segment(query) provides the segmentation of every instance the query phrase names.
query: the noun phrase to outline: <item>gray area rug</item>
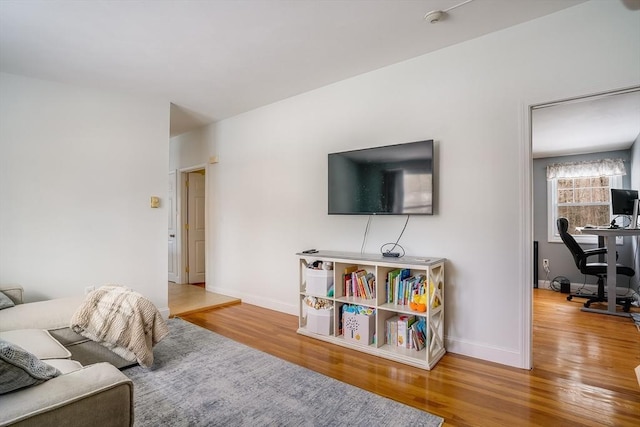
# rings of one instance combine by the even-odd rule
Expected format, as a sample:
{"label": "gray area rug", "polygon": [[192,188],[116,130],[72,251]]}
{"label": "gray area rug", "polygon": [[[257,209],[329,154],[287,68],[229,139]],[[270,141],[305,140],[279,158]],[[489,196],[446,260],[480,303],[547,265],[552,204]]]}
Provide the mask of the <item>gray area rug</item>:
{"label": "gray area rug", "polygon": [[134,382],[135,426],[386,426],[440,426],[444,419],[336,380],[254,349],[182,320],[176,318],[168,320],[170,334],[154,348],[154,365],[149,369],[137,366],[122,370]]}

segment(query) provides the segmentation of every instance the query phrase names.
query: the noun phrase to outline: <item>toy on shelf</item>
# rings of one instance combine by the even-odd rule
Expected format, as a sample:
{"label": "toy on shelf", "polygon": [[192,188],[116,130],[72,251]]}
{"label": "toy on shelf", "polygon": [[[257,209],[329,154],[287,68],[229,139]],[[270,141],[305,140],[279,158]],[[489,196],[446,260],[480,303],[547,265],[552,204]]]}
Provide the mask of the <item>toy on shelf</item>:
{"label": "toy on shelf", "polygon": [[409,306],[411,310],[421,312],[426,312],[426,294],[422,294],[418,295],[413,295],[413,300],[409,302]]}

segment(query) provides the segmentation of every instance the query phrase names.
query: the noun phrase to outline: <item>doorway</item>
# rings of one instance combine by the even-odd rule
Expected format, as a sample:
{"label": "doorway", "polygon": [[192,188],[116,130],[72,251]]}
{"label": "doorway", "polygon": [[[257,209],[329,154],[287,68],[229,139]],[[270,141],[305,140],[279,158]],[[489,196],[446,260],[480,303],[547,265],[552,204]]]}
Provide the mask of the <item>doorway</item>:
{"label": "doorway", "polygon": [[206,279],[206,172],[205,165],[169,172],[169,270],[168,274],[169,282],[174,282],[180,284],[197,284],[204,288]]}
{"label": "doorway", "polygon": [[[533,241],[539,241],[539,252],[538,263],[532,267],[547,281],[555,275],[560,275],[565,271],[574,272],[575,266],[563,244],[548,243],[549,228],[554,225],[549,222],[549,209],[547,205],[547,185],[543,170],[540,166],[544,161],[555,162],[557,158],[568,156],[583,156],[601,152],[609,152],[619,150],[630,150],[633,164],[633,152],[637,153],[638,148],[633,150],[634,143],[638,141],[640,130],[640,87],[633,87],[532,105],[528,106],[529,124],[529,141],[531,149],[529,155],[531,207],[531,234],[533,240],[526,243],[533,248]],[[640,173],[636,170],[630,169],[631,183],[632,188],[640,187]],[[542,259],[550,259],[552,274],[546,274],[542,265]],[[533,349],[533,336],[531,335],[529,350]],[[538,320],[534,318],[530,320],[532,328]],[[634,254],[636,250],[636,242],[632,242]],[[637,260],[634,266],[638,270]],[[529,279],[526,286],[531,286]]]}

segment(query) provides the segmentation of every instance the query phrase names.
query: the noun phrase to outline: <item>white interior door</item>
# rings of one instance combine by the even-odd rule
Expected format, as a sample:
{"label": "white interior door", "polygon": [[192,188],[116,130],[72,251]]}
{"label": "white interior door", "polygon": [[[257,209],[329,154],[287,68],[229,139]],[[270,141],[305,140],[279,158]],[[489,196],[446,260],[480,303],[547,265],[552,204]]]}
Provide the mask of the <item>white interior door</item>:
{"label": "white interior door", "polygon": [[168,192],[167,203],[169,219],[168,220],[168,280],[172,282],[178,282],[179,278],[179,270],[177,241],[176,237],[177,233],[177,209],[176,205],[177,197],[177,176],[175,171],[169,172],[168,181]]}
{"label": "white interior door", "polygon": [[205,179],[204,170],[189,173],[188,178],[187,215],[188,219],[187,223],[188,243],[188,283],[205,283]]}

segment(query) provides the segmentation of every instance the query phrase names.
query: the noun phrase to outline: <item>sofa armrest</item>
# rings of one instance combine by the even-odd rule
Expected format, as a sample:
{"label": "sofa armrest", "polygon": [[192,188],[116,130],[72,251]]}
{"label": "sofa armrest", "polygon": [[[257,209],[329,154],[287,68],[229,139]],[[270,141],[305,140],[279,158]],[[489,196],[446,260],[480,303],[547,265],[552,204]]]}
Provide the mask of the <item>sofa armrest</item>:
{"label": "sofa armrest", "polygon": [[110,363],[97,363],[73,372],[56,377],[41,384],[6,394],[0,399],[0,426],[72,426],[83,425],[106,426],[133,426],[133,382]]}
{"label": "sofa armrest", "polygon": [[18,285],[0,285],[0,290],[16,304],[23,304],[23,290],[22,286]]}

